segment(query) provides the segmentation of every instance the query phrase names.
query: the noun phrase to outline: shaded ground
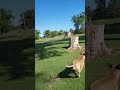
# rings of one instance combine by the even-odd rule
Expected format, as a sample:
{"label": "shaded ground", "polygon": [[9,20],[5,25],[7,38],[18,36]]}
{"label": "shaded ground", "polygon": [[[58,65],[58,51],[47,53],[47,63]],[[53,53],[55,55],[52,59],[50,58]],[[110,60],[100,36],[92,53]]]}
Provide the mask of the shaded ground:
{"label": "shaded ground", "polygon": [[[29,37],[23,38],[23,33],[20,38],[20,34],[19,37],[17,35],[17,33],[13,35],[14,34],[12,34],[4,36],[0,36],[0,89],[3,90],[19,90],[21,88],[22,90],[26,90],[27,87],[27,90],[33,90],[34,85],[32,85],[34,83],[30,83],[34,81],[34,50],[34,39],[33,37]],[[27,84],[30,84],[28,88],[28,86]],[[31,85],[31,88],[30,86]]]}

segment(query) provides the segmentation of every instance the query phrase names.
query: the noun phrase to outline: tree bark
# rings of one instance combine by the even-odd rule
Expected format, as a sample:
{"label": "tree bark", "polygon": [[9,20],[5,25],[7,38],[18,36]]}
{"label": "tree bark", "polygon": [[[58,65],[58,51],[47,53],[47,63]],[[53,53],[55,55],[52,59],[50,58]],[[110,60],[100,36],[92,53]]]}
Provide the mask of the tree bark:
{"label": "tree bark", "polygon": [[69,44],[70,47],[67,49],[71,51],[76,50],[81,50],[81,47],[79,45],[79,37],[77,36],[71,36],[70,46]]}
{"label": "tree bark", "polygon": [[86,26],[86,54],[88,59],[95,59],[95,57],[100,56],[105,54],[110,55],[111,54],[111,50],[107,48],[104,42],[104,25],[90,25]]}

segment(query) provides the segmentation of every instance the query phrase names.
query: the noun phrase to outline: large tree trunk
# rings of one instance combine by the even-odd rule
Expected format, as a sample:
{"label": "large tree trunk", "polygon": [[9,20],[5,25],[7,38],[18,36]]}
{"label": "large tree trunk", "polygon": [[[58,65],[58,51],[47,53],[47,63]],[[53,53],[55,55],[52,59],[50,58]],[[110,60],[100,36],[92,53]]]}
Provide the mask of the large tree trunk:
{"label": "large tree trunk", "polygon": [[75,50],[81,50],[81,47],[79,45],[79,37],[77,36],[71,36],[71,39],[70,44],[68,50],[72,51]]}
{"label": "large tree trunk", "polygon": [[97,56],[100,56],[105,54],[110,55],[111,54],[111,50],[107,48],[104,42],[104,25],[88,25],[86,28],[86,40],[87,38],[86,43],[86,52],[87,58],[92,59],[93,59]]}

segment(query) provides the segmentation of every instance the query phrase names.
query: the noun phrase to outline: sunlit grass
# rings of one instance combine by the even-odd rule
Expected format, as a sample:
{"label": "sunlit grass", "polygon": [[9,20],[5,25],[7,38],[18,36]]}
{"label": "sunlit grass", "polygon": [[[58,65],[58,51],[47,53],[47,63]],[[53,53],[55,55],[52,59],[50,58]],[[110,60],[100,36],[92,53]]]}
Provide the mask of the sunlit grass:
{"label": "sunlit grass", "polygon": [[[64,40],[61,39],[63,38],[57,38],[57,39],[52,38],[39,40],[36,41],[36,53],[35,70],[35,84],[36,90],[80,90],[78,89],[83,90],[85,89],[85,69],[82,71],[81,76],[80,78],[67,78],[61,79],[63,78],[56,80],[52,80],[51,82],[50,76],[53,77],[57,76],[57,74],[58,74],[65,69],[64,62],[68,62],[66,63],[71,64],[73,60],[74,60],[79,57],[80,51],[69,52],[66,48],[62,48],[69,45],[69,41],[70,39],[69,37]],[[85,44],[84,39],[83,41],[83,37],[79,44],[84,48]],[[80,35],[83,36],[85,35]]]}

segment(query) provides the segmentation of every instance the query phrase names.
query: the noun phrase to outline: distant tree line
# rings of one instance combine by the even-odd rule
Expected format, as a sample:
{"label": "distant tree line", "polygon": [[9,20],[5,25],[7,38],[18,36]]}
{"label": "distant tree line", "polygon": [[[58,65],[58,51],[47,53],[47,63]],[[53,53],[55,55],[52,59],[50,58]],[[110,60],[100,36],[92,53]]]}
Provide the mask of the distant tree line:
{"label": "distant tree line", "polygon": [[3,9],[5,8],[0,8],[0,33],[1,35],[12,30],[16,30],[19,29],[23,30],[34,29],[35,24],[33,23],[35,22],[34,17],[34,10],[26,10],[26,11],[21,13],[20,16],[19,24],[16,26],[12,24],[14,23],[12,23],[15,18],[15,16],[14,16],[12,11],[11,10]]}
{"label": "distant tree line", "polygon": [[48,30],[44,31],[44,37],[49,38],[58,36],[63,35],[65,35],[66,32],[63,30],[58,30],[60,31],[56,30],[52,31],[51,30]]}
{"label": "distant tree line", "polygon": [[78,34],[85,33],[85,13],[83,12],[77,15],[74,15],[71,20],[73,22],[75,29],[76,30],[71,29],[67,32],[68,31],[62,30],[58,30],[60,31],[57,30],[53,30],[55,31],[51,30],[45,30],[44,33],[44,37],[47,38],[55,37],[61,35],[67,35],[67,33],[70,32],[74,34]]}

